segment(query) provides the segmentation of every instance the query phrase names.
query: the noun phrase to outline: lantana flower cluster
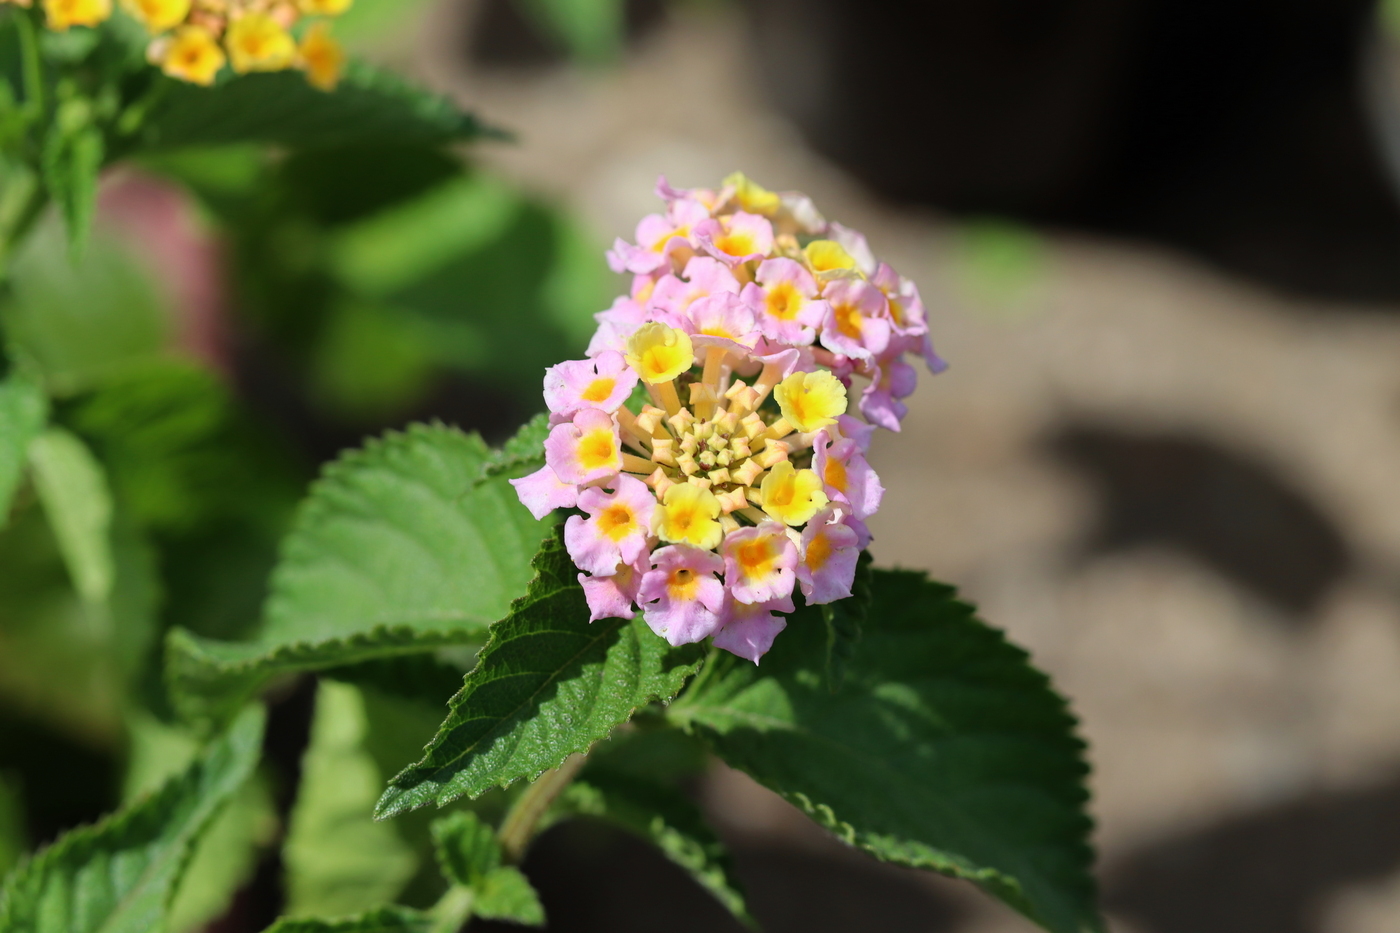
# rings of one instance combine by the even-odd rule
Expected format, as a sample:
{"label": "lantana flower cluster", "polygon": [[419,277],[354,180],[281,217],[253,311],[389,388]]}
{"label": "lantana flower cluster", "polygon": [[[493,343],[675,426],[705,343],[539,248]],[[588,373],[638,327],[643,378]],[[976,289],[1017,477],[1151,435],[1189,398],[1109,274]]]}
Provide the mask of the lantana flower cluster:
{"label": "lantana flower cluster", "polygon": [[[871,540],[865,521],[880,508],[884,489],[866,457],[876,426],[898,431],[917,376],[907,357],[922,357],[935,373],[944,368],[929,339],[924,308],[915,285],[872,256],[863,235],[822,218],[805,195],[769,192],[737,173],[717,189],[674,190],[661,178],[657,190],[667,209],[640,221],[634,244],[619,239],[607,256],[615,272],[632,274],[631,291],[602,313],[586,357],[547,369],[543,386],[551,424],[543,469],[513,482],[522,501],[538,519],[558,508],[576,510],[565,520],[564,540],[580,576],[593,620],[642,614],[649,626],[675,646],[713,637],[715,645],[757,663],[785,626],[798,589],[808,604],[825,604],[850,596],[859,555]],[[854,415],[847,412],[858,379],[863,384]]]}
{"label": "lantana flower cluster", "polygon": [[[147,49],[147,58],[174,79],[210,86],[226,64],[238,73],[302,69],[311,84],[326,91],[335,88],[346,60],[343,49],[330,34],[328,18],[337,16],[349,8],[353,0],[119,0],[122,8],[146,27],[153,37]],[[41,0],[49,29],[62,31],[74,26],[98,26],[113,14],[113,0]],[[27,8],[33,0],[0,0]],[[316,18],[304,30],[297,27],[306,17]]]}

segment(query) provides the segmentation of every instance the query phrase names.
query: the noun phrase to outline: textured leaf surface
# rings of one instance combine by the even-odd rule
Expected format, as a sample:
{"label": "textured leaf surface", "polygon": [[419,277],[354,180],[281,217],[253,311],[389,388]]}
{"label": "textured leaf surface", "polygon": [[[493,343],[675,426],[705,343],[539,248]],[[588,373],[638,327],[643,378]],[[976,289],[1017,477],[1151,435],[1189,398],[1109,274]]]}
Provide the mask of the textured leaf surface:
{"label": "textured leaf surface", "polygon": [[0,528],[6,523],[14,493],[22,477],[29,445],[42,430],[47,412],[46,399],[38,386],[22,375],[13,372],[0,383]]}
{"label": "textured leaf surface", "polygon": [[210,89],[172,81],[161,104],[149,115],[143,129],[142,144],[147,150],[257,142],[293,147],[324,148],[369,144],[430,145],[469,140],[491,132],[443,97],[417,87],[391,74],[360,63],[351,63],[336,90],[327,94],[310,86],[302,74],[294,71],[246,75]]}
{"label": "textured leaf surface", "polygon": [[758,668],[724,655],[668,713],[704,736],[723,759],[777,792],[840,837],[881,859],[973,880],[1048,929],[1061,933],[1101,929],[1095,912],[1082,748],[1066,705],[1022,652],[981,621],[947,588],[914,573],[876,571],[873,604],[859,655],[849,668],[842,693],[833,696],[824,685],[825,637],[820,617],[809,610],[797,615]]}
{"label": "textured leaf surface", "polygon": [[826,628],[827,642],[826,675],[831,692],[838,692],[843,683],[846,669],[854,657],[872,601],[872,561],[868,550],[860,554],[850,597],[820,607]]}
{"label": "textured leaf surface", "polygon": [[471,913],[486,919],[502,919],[535,926],[544,925],[545,915],[537,894],[523,874],[513,867],[502,865],[502,850],[493,830],[473,813],[460,811],[433,823],[432,830],[438,862],[444,875],[457,885],[471,890]]}
{"label": "textured leaf surface", "polygon": [[384,907],[356,917],[332,919],[282,919],[267,929],[266,933],[428,933],[432,928],[432,920],[428,914],[406,908],[394,907]]}
{"label": "textured leaf surface", "polygon": [[77,437],[60,428],[50,428],[31,443],[29,453],[36,488],[77,592],[88,602],[104,602],[112,592],[115,570],[110,538],[113,503],[103,470],[90,451]]}
{"label": "textured leaf surface", "polygon": [[170,636],[168,675],[181,710],[192,717],[224,715],[272,675],[291,671],[327,668],[482,641],[488,624],[509,612],[511,600],[527,590],[530,558],[546,527],[528,514],[504,479],[475,484],[489,451],[479,438],[441,425],[419,426],[380,439],[330,465],[301,509],[276,571],[260,637],[249,643],[219,643],[176,630]]}
{"label": "textured leaf surface", "polygon": [[14,872],[0,891],[0,930],[15,933],[140,933],[162,929],[171,896],[187,863],[191,846],[216,813],[251,773],[260,752],[264,718],[261,708],[250,708],[183,774],[165,785],[161,790],[99,824],[74,830]]}
{"label": "textured leaf surface", "polygon": [[476,666],[450,704],[451,712],[421,761],[396,776],[380,800],[377,816],[384,817],[431,803],[441,806],[464,795],[473,796],[558,766],[569,754],[584,752],[644,704],[671,699],[702,661],[703,651],[696,645],[673,649],[638,620],[605,619],[591,624],[576,569],[558,535],[548,539],[533,563],[537,572],[527,594],[512,607],[511,615],[495,625]]}
{"label": "textured leaf surface", "polygon": [[742,887],[735,877],[731,860],[723,844],[706,822],[698,806],[678,790],[663,783],[639,777],[589,769],[582,778],[569,787],[559,801],[559,811],[603,819],[651,841],[672,861],[684,869],[739,919],[750,927],[755,924],[747,911]]}

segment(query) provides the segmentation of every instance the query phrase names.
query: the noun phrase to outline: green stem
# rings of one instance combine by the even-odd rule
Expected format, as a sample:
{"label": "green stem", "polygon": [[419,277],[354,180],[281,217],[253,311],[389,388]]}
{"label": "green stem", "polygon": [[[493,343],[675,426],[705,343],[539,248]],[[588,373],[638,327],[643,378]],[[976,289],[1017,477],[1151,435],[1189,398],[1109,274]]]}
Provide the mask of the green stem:
{"label": "green stem", "polygon": [[458,933],[471,917],[473,902],[473,890],[454,884],[431,910],[432,924],[431,933]]}
{"label": "green stem", "polygon": [[534,836],[535,828],[550,806],[576,776],[586,760],[586,754],[576,753],[565,760],[561,766],[542,775],[522,793],[504,819],[498,831],[498,837],[506,860],[513,864],[519,862]]}

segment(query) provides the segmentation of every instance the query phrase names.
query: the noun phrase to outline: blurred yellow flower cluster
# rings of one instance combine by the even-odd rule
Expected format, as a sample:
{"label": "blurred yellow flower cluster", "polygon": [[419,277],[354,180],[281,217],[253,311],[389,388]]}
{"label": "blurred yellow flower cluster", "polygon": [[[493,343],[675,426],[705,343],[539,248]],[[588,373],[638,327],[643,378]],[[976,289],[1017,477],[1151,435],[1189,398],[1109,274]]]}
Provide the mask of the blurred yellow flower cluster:
{"label": "blurred yellow flower cluster", "polygon": [[[123,9],[145,26],[153,36],[146,57],[172,78],[209,86],[226,64],[239,74],[300,68],[313,86],[329,91],[337,84],[346,59],[342,47],[330,34],[328,18],[347,11],[353,0],[119,0]],[[98,26],[113,14],[113,0],[41,0],[49,28],[62,31],[74,26]],[[0,0],[28,8],[33,0]],[[317,18],[300,31],[297,27],[308,17]]]}

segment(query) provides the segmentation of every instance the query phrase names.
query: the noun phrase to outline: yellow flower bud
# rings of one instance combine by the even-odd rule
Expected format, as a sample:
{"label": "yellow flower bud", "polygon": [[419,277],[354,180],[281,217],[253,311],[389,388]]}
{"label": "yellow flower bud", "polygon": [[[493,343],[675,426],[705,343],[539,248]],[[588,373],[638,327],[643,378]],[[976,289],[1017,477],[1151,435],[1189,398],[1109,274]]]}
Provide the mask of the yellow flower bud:
{"label": "yellow flower bud", "polygon": [[184,22],[190,11],[191,5],[190,0],[122,0],[123,8],[146,27],[148,31],[154,34],[165,32]]}
{"label": "yellow flower bud", "polygon": [[159,61],[163,72],[173,78],[205,86],[211,85],[228,59],[211,33],[202,26],[191,25],[178,29],[168,43]]}
{"label": "yellow flower bud", "polygon": [[339,43],[329,35],[329,28],[325,22],[317,22],[307,33],[299,46],[299,64],[306,72],[309,83],[324,91],[332,91],[338,82],[345,62],[345,54]]}
{"label": "yellow flower bud", "polygon": [[814,273],[823,273],[857,269],[856,261],[839,243],[829,240],[817,240],[808,244],[803,251],[808,264]]}
{"label": "yellow flower bud", "polygon": [[756,184],[741,172],[735,172],[724,179],[723,186],[735,188],[735,196],[742,210],[746,212],[765,215],[771,215],[777,211],[781,203],[779,195]]}
{"label": "yellow flower bud", "polygon": [[234,69],[240,73],[283,70],[291,65],[296,54],[296,45],[290,34],[274,19],[266,13],[250,12],[231,22],[225,37],[225,44]]}

